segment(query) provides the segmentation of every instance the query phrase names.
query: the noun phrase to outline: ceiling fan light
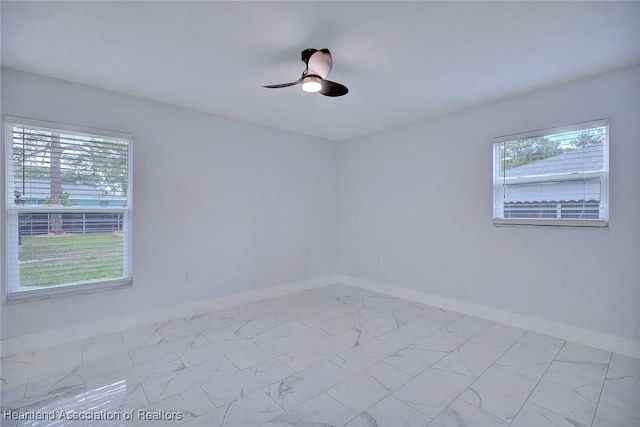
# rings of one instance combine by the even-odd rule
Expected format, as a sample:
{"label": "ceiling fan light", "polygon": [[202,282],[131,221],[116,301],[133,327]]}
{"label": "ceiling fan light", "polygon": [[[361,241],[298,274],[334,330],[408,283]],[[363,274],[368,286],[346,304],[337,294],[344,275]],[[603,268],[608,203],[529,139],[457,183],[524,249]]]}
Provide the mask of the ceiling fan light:
{"label": "ceiling fan light", "polygon": [[302,85],[302,89],[307,92],[319,92],[322,88],[322,79],[318,76],[310,75],[312,76],[307,76],[303,78]]}

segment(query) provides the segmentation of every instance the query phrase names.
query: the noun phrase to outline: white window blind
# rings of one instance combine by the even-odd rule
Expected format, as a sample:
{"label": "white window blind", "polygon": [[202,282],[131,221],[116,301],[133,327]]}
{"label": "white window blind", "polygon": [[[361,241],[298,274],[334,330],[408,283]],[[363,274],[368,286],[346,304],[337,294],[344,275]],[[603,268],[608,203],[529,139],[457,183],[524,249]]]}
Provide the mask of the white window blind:
{"label": "white window blind", "polygon": [[132,140],[129,135],[74,127],[13,117],[5,117],[5,130],[7,257],[8,300],[47,297],[58,294],[84,291],[131,284],[132,276],[132,250],[131,227],[132,206],[131,177],[131,156]]}
{"label": "white window blind", "polygon": [[493,146],[493,220],[495,225],[549,225],[606,227],[608,223],[608,175],[609,125],[606,119],[579,124],[497,138]]}

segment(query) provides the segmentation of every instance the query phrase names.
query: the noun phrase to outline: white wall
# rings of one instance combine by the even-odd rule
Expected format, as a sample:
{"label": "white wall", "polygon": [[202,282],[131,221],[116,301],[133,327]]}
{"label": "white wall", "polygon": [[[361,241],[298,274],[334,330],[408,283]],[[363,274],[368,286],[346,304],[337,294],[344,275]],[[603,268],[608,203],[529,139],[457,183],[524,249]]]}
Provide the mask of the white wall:
{"label": "white wall", "polygon": [[[337,143],[253,125],[191,110],[2,68],[2,114],[130,133],[134,135],[134,284],[132,288],[37,301],[1,305],[1,334],[4,339],[111,318],[331,275],[337,271]],[[2,298],[5,302],[5,276],[2,272]],[[190,274],[190,284],[184,281],[184,274]]]}
{"label": "white wall", "polygon": [[[262,127],[164,104],[10,70],[2,69],[2,113],[134,134],[134,238],[135,242],[134,288],[46,300],[1,305],[2,340],[20,336],[195,302],[339,273],[640,341],[640,143],[640,67],[634,67],[475,108],[339,144]],[[492,139],[497,136],[601,118],[611,119],[610,229],[497,228],[492,226]],[[191,274],[191,283],[184,283],[184,273]]]}
{"label": "white wall", "polygon": [[[402,287],[640,341],[640,67],[633,67],[591,78],[566,84],[350,141],[340,146],[340,272],[349,276]],[[498,136],[592,120],[610,118],[610,229],[536,228],[532,227],[502,228],[492,226],[492,139]]]}

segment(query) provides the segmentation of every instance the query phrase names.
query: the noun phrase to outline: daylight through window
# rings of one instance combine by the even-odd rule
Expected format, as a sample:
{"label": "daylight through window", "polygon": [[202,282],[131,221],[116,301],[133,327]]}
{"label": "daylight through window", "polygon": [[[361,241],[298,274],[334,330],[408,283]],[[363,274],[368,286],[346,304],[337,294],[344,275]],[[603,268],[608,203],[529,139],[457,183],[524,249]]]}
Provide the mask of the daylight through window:
{"label": "daylight through window", "polygon": [[18,118],[6,117],[5,122],[6,161],[7,277],[9,300],[44,297],[62,293],[76,292],[131,284],[132,275],[131,226],[131,136],[122,134],[90,130]]}
{"label": "daylight through window", "polygon": [[606,119],[586,123],[498,138],[493,147],[493,216],[495,225],[553,225],[606,227],[608,223],[608,168],[609,126]]}

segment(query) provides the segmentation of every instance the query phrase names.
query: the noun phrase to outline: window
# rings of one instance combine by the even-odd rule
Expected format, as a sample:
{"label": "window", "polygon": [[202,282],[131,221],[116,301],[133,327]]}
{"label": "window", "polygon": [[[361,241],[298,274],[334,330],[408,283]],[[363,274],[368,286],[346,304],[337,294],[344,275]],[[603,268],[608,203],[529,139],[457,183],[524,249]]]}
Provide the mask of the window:
{"label": "window", "polygon": [[132,254],[131,221],[132,214],[131,157],[132,141],[129,135],[85,129],[13,117],[5,117],[6,246],[8,300],[38,298],[132,284]]}
{"label": "window", "polygon": [[549,225],[606,227],[608,223],[608,169],[609,125],[607,119],[497,138],[493,146],[493,220],[495,225]]}

